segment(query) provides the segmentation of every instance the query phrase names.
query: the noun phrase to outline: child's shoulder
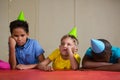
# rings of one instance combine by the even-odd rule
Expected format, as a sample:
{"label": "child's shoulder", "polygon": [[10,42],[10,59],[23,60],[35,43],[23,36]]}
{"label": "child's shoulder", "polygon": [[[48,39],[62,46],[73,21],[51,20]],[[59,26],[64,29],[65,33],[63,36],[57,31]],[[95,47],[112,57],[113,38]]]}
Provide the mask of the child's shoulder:
{"label": "child's shoulder", "polygon": [[112,53],[120,53],[120,47],[112,46]]}
{"label": "child's shoulder", "polygon": [[38,42],[38,40],[30,38],[28,38],[28,41],[33,42]]}
{"label": "child's shoulder", "polygon": [[80,58],[80,54],[78,53],[74,53],[74,56],[79,56]]}
{"label": "child's shoulder", "polygon": [[60,52],[59,48],[58,48],[54,49],[55,50],[51,53],[60,54]]}
{"label": "child's shoulder", "polygon": [[40,43],[35,39],[28,38],[27,43],[28,44],[32,44],[36,45]]}

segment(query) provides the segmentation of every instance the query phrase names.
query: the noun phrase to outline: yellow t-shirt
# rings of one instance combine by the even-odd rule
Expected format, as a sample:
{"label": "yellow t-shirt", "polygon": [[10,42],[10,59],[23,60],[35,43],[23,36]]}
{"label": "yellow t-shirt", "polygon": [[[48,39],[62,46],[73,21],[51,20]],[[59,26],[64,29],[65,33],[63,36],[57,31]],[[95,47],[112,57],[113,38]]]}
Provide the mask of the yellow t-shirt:
{"label": "yellow t-shirt", "polygon": [[[51,53],[48,57],[51,61],[53,61],[52,65],[55,70],[62,70],[67,69],[67,70],[71,69],[71,66],[69,58],[68,60],[65,60],[61,57],[59,49],[57,49]],[[79,54],[75,53],[74,56],[78,63],[80,63],[81,58],[80,58]]]}

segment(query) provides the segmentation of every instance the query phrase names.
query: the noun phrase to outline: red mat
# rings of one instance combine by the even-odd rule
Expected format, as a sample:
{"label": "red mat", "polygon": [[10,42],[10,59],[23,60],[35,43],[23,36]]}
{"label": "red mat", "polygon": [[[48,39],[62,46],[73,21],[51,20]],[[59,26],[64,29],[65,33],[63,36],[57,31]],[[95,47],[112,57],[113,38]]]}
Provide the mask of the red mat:
{"label": "red mat", "polygon": [[104,71],[58,71],[48,72],[37,70],[0,70],[0,80],[120,80],[120,72],[116,72]]}

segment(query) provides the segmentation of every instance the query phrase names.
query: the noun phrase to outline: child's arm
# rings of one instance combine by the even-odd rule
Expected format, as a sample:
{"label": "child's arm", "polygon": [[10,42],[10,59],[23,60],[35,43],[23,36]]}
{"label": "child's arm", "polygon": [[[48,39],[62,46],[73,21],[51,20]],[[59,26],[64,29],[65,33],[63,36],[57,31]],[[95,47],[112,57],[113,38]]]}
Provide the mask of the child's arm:
{"label": "child's arm", "polygon": [[45,58],[43,54],[41,54],[38,58],[39,62],[41,62],[45,60]]}
{"label": "child's arm", "polygon": [[77,70],[79,68],[79,64],[75,58],[74,59],[74,54],[71,48],[69,47],[68,47],[69,59],[70,59],[71,67],[73,70]]}
{"label": "child's arm", "polygon": [[82,67],[85,69],[100,70],[113,71],[120,71],[120,57],[117,62],[119,62],[115,64],[104,62],[96,62],[92,60],[92,59],[85,55],[82,62]]}
{"label": "child's arm", "polygon": [[118,60],[118,63],[117,63],[110,65],[102,66],[94,69],[96,70],[100,70],[113,71],[120,71],[120,57]]}
{"label": "child's arm", "polygon": [[86,54],[83,58],[82,63],[82,68],[91,69],[96,68],[102,66],[111,65],[113,63],[101,62],[96,62],[92,60],[93,59],[88,56]]}
{"label": "child's arm", "polygon": [[27,65],[23,64],[18,64],[16,67],[16,69],[22,70],[29,69],[36,68],[37,64],[31,64]]}
{"label": "child's arm", "polygon": [[[20,70],[29,69],[37,68],[37,64],[29,64],[27,65],[23,64],[19,64],[15,67]],[[41,62],[45,59],[43,54],[39,55],[38,59],[39,61],[40,62]]]}
{"label": "child's arm", "polygon": [[50,66],[47,65],[52,61],[48,58],[45,59],[45,60],[37,65],[37,68],[41,70],[48,71],[53,71],[53,68]]}
{"label": "child's arm", "polygon": [[16,41],[10,36],[8,41],[9,45],[9,61],[11,68],[11,69],[15,69],[16,67],[16,60],[15,51]]}

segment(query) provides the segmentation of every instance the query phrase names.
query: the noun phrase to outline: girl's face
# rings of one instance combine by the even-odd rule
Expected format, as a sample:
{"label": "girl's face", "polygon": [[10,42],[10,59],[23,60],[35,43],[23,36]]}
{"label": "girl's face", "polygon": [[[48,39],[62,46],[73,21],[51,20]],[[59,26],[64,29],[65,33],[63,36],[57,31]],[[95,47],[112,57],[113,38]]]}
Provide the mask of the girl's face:
{"label": "girl's face", "polygon": [[66,38],[61,41],[61,43],[59,47],[61,54],[66,56],[69,55],[68,52],[68,50],[70,50],[74,53],[76,49],[76,46],[74,42],[72,41],[74,40],[69,37]]}
{"label": "girl's face", "polygon": [[26,42],[27,38],[28,38],[29,34],[25,32],[26,31],[22,28],[15,28],[12,33],[12,36],[15,40],[17,45],[19,46],[23,46]]}

